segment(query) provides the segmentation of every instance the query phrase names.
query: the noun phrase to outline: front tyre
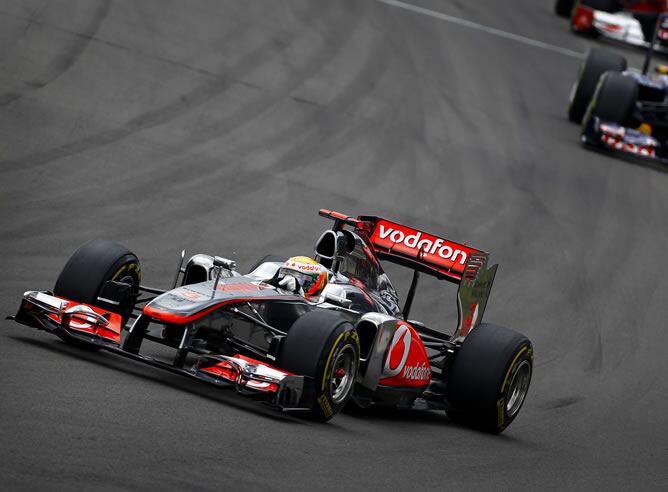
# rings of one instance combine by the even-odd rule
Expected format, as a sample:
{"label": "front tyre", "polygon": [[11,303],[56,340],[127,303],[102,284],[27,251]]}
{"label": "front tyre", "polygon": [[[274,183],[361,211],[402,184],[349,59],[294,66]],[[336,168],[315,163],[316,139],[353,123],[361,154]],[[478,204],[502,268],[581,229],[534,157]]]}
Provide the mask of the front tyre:
{"label": "front tyre", "polygon": [[605,121],[618,124],[622,126],[631,126],[631,121],[638,97],[638,84],[634,78],[620,73],[608,72],[602,76],[595,92],[583,121],[583,126],[587,125],[588,121],[592,116],[596,116]]}
{"label": "front tyre", "polygon": [[[55,284],[54,291],[56,296],[98,307],[120,314],[123,326],[131,314],[139,288],[141,276],[141,271],[138,258],[125,247],[115,242],[100,239],[87,242],[74,252],[62,270]],[[114,306],[98,299],[104,285],[109,280],[125,283],[131,285],[132,298],[122,305]],[[65,339],[68,343],[93,350],[97,348],[94,344],[90,344],[76,340]]]}
{"label": "front tyre", "polygon": [[556,14],[562,17],[566,17],[566,18],[570,17],[572,11],[576,0],[556,0],[554,9]]}
{"label": "front tyre", "polygon": [[358,335],[353,326],[344,315],[336,311],[316,310],[307,313],[298,319],[291,327],[282,345],[278,360],[278,366],[287,371],[312,378],[314,393],[311,415],[314,420],[325,422],[340,412],[352,395],[359,367],[360,348]]}
{"label": "front tyre", "polygon": [[588,53],[585,61],[581,67],[577,82],[574,85],[571,93],[568,111],[568,116],[569,120],[575,123],[581,123],[601,77],[606,72],[621,72],[626,70],[627,64],[624,57],[616,53],[607,50],[596,48],[592,48]]}
{"label": "front tyre", "polygon": [[503,327],[483,323],[469,334],[455,355],[452,365],[447,374],[447,397],[450,408],[447,413],[451,419],[493,433],[500,433],[517,417],[527,395],[533,370],[533,350],[531,342],[523,335]]}

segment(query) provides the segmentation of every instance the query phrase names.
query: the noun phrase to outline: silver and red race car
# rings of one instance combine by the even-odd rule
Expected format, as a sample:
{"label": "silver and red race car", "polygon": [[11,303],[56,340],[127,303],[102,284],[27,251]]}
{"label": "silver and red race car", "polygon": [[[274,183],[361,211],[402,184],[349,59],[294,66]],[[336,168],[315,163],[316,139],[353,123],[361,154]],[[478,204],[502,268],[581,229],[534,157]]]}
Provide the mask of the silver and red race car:
{"label": "silver and red race car", "polygon": [[[650,44],[660,14],[668,12],[668,0],[555,0],[555,10],[558,15],[570,18],[570,26],[573,31],[580,34],[600,36],[606,39],[644,48]],[[668,23],[664,22],[659,26],[658,35],[659,42],[658,51],[668,52]]]}
{"label": "silver and red race car", "polygon": [[[100,349],[217,386],[229,388],[283,410],[308,413],[316,420],[327,421],[348,404],[444,409],[453,420],[494,432],[502,432],[517,416],[528,392],[533,369],[533,349],[530,340],[515,331],[481,322],[498,265],[488,266],[488,253],[375,216],[353,217],[323,209],[319,214],[334,221],[334,226],[323,233],[315,244],[315,259],[328,269],[329,281],[317,302],[281,288],[277,280],[283,259],[267,255],[245,274],[239,273],[233,260],[198,253],[187,261],[183,251],[172,288],[164,290],[142,285],[139,259],[124,247],[111,241],[93,240],[80,247],[69,259],[51,291],[27,291],[13,320],[52,333],[67,342],[87,350]],[[457,304],[460,320],[450,335],[409,318],[421,273],[458,284]],[[403,306],[380,261],[392,262],[413,270],[413,278]],[[174,348],[173,359],[166,361],[145,352],[147,341]]]}

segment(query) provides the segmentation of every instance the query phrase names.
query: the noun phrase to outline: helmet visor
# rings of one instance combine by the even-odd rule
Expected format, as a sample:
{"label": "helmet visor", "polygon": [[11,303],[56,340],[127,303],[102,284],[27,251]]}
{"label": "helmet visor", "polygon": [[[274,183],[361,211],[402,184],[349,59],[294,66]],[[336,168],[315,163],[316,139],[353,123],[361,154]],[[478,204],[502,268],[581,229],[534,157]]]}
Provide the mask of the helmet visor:
{"label": "helmet visor", "polygon": [[293,276],[297,281],[301,287],[306,293],[310,292],[313,287],[318,279],[318,273],[305,273],[295,270],[287,268],[282,268],[278,271],[280,276],[289,275]]}

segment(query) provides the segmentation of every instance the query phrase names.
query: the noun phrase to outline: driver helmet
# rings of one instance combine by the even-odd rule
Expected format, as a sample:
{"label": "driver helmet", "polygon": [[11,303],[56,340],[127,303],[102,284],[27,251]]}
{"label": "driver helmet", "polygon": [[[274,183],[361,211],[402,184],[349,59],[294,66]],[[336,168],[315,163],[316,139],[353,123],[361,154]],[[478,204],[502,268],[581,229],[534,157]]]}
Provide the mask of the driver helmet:
{"label": "driver helmet", "polygon": [[312,258],[304,256],[296,256],[288,259],[282,266],[279,271],[279,276],[291,275],[298,281],[304,292],[305,297],[311,299],[318,298],[327,284],[328,280],[328,274],[326,268],[318,263]]}

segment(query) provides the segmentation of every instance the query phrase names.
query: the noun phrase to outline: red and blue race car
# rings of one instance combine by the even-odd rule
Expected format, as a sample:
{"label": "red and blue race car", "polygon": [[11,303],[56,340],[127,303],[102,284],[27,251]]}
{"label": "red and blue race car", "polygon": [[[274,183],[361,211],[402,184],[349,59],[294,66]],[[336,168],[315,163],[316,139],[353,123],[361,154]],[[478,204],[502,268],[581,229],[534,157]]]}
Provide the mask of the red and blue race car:
{"label": "red and blue race car", "polygon": [[[27,291],[24,296],[13,320],[55,334],[66,342],[90,350],[103,350],[217,386],[230,388],[282,410],[305,413],[322,422],[334,417],[346,404],[429,408],[445,410],[451,419],[493,432],[502,432],[517,416],[528,392],[533,369],[533,349],[530,340],[513,330],[481,322],[498,265],[488,266],[488,253],[382,218],[370,216],[353,217],[323,209],[319,214],[333,221],[333,227],[325,231],[315,244],[315,259],[328,270],[329,281],[320,298],[314,301],[280,287],[274,282],[284,259],[268,255],[244,274],[237,272],[234,260],[199,253],[186,261],[183,251],[172,288],[164,290],[142,285],[139,259],[130,251],[113,241],[93,240],[80,247],[69,259],[51,291]],[[458,324],[449,335],[409,317],[421,273],[457,284]],[[381,263],[387,261],[412,269],[413,278],[403,306]],[[165,361],[147,354],[143,348],[146,340],[174,348],[173,360]]]}

